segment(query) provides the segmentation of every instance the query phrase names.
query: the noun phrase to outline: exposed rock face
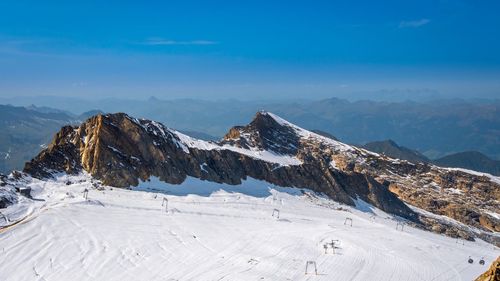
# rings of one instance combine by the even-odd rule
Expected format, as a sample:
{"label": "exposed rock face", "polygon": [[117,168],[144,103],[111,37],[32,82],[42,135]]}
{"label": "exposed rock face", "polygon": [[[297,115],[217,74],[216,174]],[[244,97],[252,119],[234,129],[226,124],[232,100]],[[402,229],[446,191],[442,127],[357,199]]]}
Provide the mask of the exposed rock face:
{"label": "exposed rock face", "polygon": [[476,277],[475,281],[500,281],[500,257],[498,257],[491,265],[488,270],[477,278]]}
{"label": "exposed rock face", "polygon": [[383,210],[408,219],[424,228],[456,237],[471,239],[476,235],[469,229],[452,224],[444,224],[437,218],[419,215],[410,209],[403,201],[438,215],[445,215],[490,234],[499,231],[500,221],[491,214],[500,209],[500,185],[488,177],[454,170],[440,168],[429,164],[415,164],[386,157],[304,130],[270,113],[260,111],[251,123],[245,126],[233,127],[219,143],[203,141],[191,138],[154,121],[135,119],[122,113],[94,116],[78,127],[64,127],[55,137],[52,143],[35,158],[25,166],[25,172],[39,178],[48,177],[55,171],[74,173],[85,170],[105,184],[118,187],[136,186],[139,182],[155,176],[166,182],[174,184],[182,183],[188,176],[226,184],[239,184],[248,177],[266,181],[276,185],[305,188],[324,193],[336,201],[351,205],[359,198]]}
{"label": "exposed rock face", "polygon": [[17,200],[14,187],[10,185],[7,176],[0,174],[0,209],[8,207],[10,205],[14,204]]}
{"label": "exposed rock face", "polygon": [[247,149],[253,148],[272,151],[278,154],[296,155],[298,151],[300,143],[300,138],[293,128],[279,124],[277,121],[265,113],[259,112],[251,123],[246,126],[237,126],[230,129],[223,139],[222,144],[228,144]]}
{"label": "exposed rock face", "polygon": [[[334,168],[330,164],[334,149],[326,144],[309,143],[300,136],[293,127],[280,124],[268,113],[258,113],[255,119],[248,126],[232,128],[220,144],[201,141],[190,138],[153,121],[135,119],[123,114],[99,115],[91,118],[78,127],[64,127],[55,137],[53,142],[33,160],[27,164],[24,171],[36,177],[47,177],[54,171],[64,171],[72,174],[84,169],[105,184],[120,187],[136,186],[142,180],[155,176],[168,183],[179,184],[188,176],[221,183],[238,184],[248,176],[282,186],[307,188],[324,193],[336,200],[354,206],[354,198],[358,197],[384,210],[415,221],[418,217],[402,202],[382,185],[369,176],[351,171],[347,173]],[[282,160],[291,161],[293,165],[283,164]],[[261,153],[266,153],[270,156],[257,157]],[[323,148],[330,152],[322,155]]]}

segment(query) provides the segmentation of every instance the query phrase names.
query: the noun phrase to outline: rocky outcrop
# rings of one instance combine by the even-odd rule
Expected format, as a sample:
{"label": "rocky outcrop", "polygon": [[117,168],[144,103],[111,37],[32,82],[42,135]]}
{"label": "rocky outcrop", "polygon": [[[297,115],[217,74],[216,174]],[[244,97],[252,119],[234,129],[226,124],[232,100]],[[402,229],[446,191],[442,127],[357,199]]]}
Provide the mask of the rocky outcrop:
{"label": "rocky outcrop", "polygon": [[[221,142],[210,142],[194,139],[153,121],[133,118],[123,113],[93,116],[78,127],[64,127],[55,137],[50,145],[25,166],[24,171],[38,178],[49,177],[55,172],[77,173],[84,170],[107,185],[121,187],[135,186],[153,176],[172,184],[182,183],[188,176],[210,181],[235,185],[250,177],[277,185],[309,189],[326,194],[334,200],[354,206],[359,198],[387,212],[403,217],[426,229],[456,237],[471,239],[479,232],[466,227],[473,227],[488,237],[498,237],[500,222],[494,214],[500,207],[500,185],[492,177],[457,170],[445,169],[424,163],[415,164],[395,159],[342,143],[300,128],[268,112],[259,112],[249,125],[232,127]],[[405,202],[434,214],[450,217],[465,225],[451,224],[445,220],[417,213],[408,207]]]}
{"label": "rocky outcrop", "polygon": [[299,149],[300,143],[300,137],[292,127],[282,125],[265,112],[258,112],[252,122],[246,126],[237,126],[230,129],[221,142],[223,144],[227,144],[247,149],[254,148],[272,151],[279,154],[296,155]]}
{"label": "rocky outcrop", "polygon": [[[249,125],[232,128],[221,143],[206,142],[193,139],[153,121],[135,119],[121,113],[119,114],[99,115],[91,118],[78,127],[64,127],[55,137],[52,143],[34,159],[27,164],[24,171],[36,177],[46,177],[55,171],[64,171],[68,173],[75,173],[83,169],[105,184],[118,187],[135,186],[153,176],[158,177],[163,181],[174,184],[182,183],[187,176],[228,184],[239,184],[248,177],[266,181],[281,186],[305,188],[324,193],[336,200],[353,206],[356,198],[362,199],[388,212],[396,214],[411,220],[416,220],[418,216],[384,186],[367,175],[354,172],[346,173],[331,166],[331,154],[326,154],[319,158],[321,148],[305,141],[292,127],[281,124],[267,113],[258,113],[255,118]],[[261,153],[269,156],[258,157]],[[289,165],[287,161],[295,162]]]}
{"label": "rocky outcrop", "polygon": [[475,281],[500,281],[500,257],[498,257],[491,265],[488,270],[475,279]]}
{"label": "rocky outcrop", "polygon": [[6,208],[10,205],[14,204],[17,200],[17,196],[15,192],[15,190],[9,183],[8,177],[6,175],[0,174],[0,209]]}

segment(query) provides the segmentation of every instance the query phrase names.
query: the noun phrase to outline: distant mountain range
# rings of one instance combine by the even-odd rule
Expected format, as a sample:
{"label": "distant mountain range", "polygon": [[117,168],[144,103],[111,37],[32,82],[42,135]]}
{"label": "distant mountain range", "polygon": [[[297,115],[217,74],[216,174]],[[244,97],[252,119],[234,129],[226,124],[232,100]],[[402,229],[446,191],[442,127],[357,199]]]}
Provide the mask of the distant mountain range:
{"label": "distant mountain range", "polygon": [[468,151],[449,155],[432,161],[437,165],[445,167],[456,167],[479,171],[485,172],[494,175],[500,176],[500,161],[494,160],[479,152],[475,151]]}
{"label": "distant mountain range", "polygon": [[422,162],[425,163],[429,163],[432,161],[424,155],[415,150],[410,149],[399,145],[392,140],[385,140],[383,141],[378,141],[370,142],[362,146],[362,147],[366,149],[377,153],[384,154],[390,157],[400,159],[407,160],[414,163]]}
{"label": "distant mountain range", "polygon": [[400,146],[391,140],[387,140],[383,141],[377,141],[368,143],[362,146],[364,148],[368,150],[386,155],[390,157],[405,160],[414,163],[432,163],[439,166],[444,167],[461,168],[488,173],[494,175],[500,175],[500,161],[494,160],[479,152],[475,151],[469,151],[451,154],[444,157],[432,160],[415,150]]}
{"label": "distant mountain range", "polygon": [[51,108],[31,106],[27,107],[18,107],[7,105],[0,105],[0,172],[6,173],[16,169],[21,169],[25,162],[30,159],[50,142],[54,135],[62,126],[70,124],[78,124],[89,117],[101,111],[95,111],[87,112],[80,115],[74,115],[68,112]]}
{"label": "distant mountain range", "polygon": [[[498,174],[497,164],[500,154],[500,102],[496,100],[484,101],[443,100],[430,103],[403,102],[395,103],[367,101],[351,102],[334,98],[320,101],[243,101],[163,100],[155,98],[139,101],[135,100],[111,99],[93,101],[59,98],[38,98],[31,99],[39,106],[28,104],[26,108],[3,105],[0,120],[4,129],[0,133],[0,171],[5,172],[22,168],[23,164],[35,155],[41,145],[48,143],[52,134],[56,132],[62,125],[78,123],[97,113],[93,108],[99,108],[106,112],[123,112],[146,118],[158,120],[188,134],[204,140],[218,140],[234,122],[241,123],[250,118],[257,110],[266,109],[277,113],[305,128],[315,129],[318,134],[341,140],[347,143],[365,145],[367,149],[414,162],[421,161],[428,162],[445,156],[464,151],[477,151],[485,156],[470,155],[450,162],[446,160],[434,162],[440,165],[468,168]],[[393,139],[393,142],[369,143],[378,139]],[[70,112],[85,112],[77,115]],[[492,161],[483,161],[484,156]],[[28,101],[20,99],[18,103]],[[16,118],[19,114],[24,118]]]}
{"label": "distant mountain range", "polygon": [[400,145],[417,150],[430,159],[436,159],[454,153],[465,151],[478,151],[493,159],[500,160],[500,100],[438,100],[418,102],[351,101],[335,98],[314,101],[308,100],[242,101],[238,100],[195,100],[191,99],[165,100],[153,97],[144,100],[111,99],[91,100],[57,97],[19,97],[15,98],[0,98],[0,103],[8,103],[25,106],[32,104],[56,108],[76,113],[98,108],[106,112],[124,112],[136,116],[155,120],[179,129],[200,132],[213,136],[220,137],[236,122],[244,122],[252,117],[257,110],[269,110],[305,128],[317,129],[330,134],[347,143],[363,144],[376,140],[392,139]]}

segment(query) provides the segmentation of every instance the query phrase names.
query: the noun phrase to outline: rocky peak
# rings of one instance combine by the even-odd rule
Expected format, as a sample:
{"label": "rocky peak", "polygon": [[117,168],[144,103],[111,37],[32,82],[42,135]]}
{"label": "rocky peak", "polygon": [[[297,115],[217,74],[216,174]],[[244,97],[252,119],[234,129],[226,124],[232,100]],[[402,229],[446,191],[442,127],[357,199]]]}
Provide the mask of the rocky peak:
{"label": "rocky peak", "polygon": [[[34,159],[26,164],[25,171],[37,177],[47,177],[54,171],[64,171],[68,173],[77,173],[83,169],[105,182],[115,186],[123,186],[138,185],[138,179],[147,179],[151,174],[151,170],[160,169],[171,161],[181,161],[185,160],[184,154],[189,151],[174,133],[162,125],[153,121],[136,119],[122,113],[104,115],[100,114],[92,117],[78,127],[65,126],[56,135],[50,145]],[[171,177],[172,182],[181,182],[183,178]]]}
{"label": "rocky peak", "polygon": [[[233,128],[222,143],[214,143],[193,139],[153,121],[136,119],[122,113],[101,115],[94,116],[78,127],[64,127],[55,137],[51,145],[26,165],[24,171],[36,177],[49,177],[54,171],[59,172],[75,173],[84,170],[105,184],[120,187],[136,186],[139,182],[154,176],[166,182],[177,184],[183,182],[187,176],[222,183],[237,184],[249,177],[283,186],[306,188],[323,193],[340,202],[352,205],[358,197],[385,210],[415,220],[415,214],[383,186],[371,178],[361,174],[345,174],[339,170],[331,169],[327,162],[321,157],[305,164],[295,157],[303,140],[299,128],[270,113],[260,111],[249,125]],[[310,153],[306,150],[298,153]],[[316,159],[312,154],[309,158]]]}
{"label": "rocky peak", "polygon": [[491,233],[500,231],[500,221],[493,215],[500,207],[500,179],[475,173],[445,169],[427,164],[414,164],[363,150],[300,128],[269,112],[258,112],[255,117],[247,126],[234,126],[220,143],[208,142],[189,137],[153,121],[134,118],[122,113],[93,116],[78,127],[64,126],[49,146],[25,166],[24,171],[38,178],[49,177],[55,172],[77,173],[84,170],[107,185],[129,188],[154,176],[163,181],[174,184],[182,183],[188,176],[219,183],[238,184],[249,177],[281,186],[305,188],[324,193],[332,199],[352,206],[360,199],[388,212],[422,224],[425,228],[452,236],[468,238],[477,235],[472,231],[453,225],[445,225],[434,218],[419,215],[409,208],[404,202],[439,215],[445,215],[465,224]]}
{"label": "rocky peak", "polygon": [[300,144],[300,137],[294,129],[286,124],[283,123],[272,114],[264,111],[260,111],[255,116],[253,120],[246,126],[236,126],[230,129],[228,133],[224,137],[222,144],[228,144],[247,149],[255,149],[272,151],[278,154],[296,155]]}

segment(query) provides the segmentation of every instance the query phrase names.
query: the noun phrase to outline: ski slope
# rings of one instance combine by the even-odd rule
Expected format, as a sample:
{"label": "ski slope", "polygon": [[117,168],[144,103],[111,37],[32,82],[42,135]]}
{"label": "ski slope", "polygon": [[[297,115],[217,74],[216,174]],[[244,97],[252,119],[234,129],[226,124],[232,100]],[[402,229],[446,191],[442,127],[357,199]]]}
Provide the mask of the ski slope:
{"label": "ski slope", "polygon": [[[481,241],[459,243],[454,239],[405,226],[403,231],[397,230],[394,218],[360,201],[357,208],[344,206],[318,195],[289,188],[269,188],[268,184],[250,179],[241,186],[220,185],[190,179],[181,186],[173,186],[153,180],[142,184],[137,190],[126,190],[106,187],[102,190],[91,189],[90,179],[86,174],[75,177],[61,176],[56,181],[45,182],[33,179],[27,183],[33,190],[34,197],[45,201],[21,201],[2,212],[12,218],[23,218],[18,224],[0,230],[0,280],[263,280],[471,280],[483,272],[499,253],[498,248]],[[315,261],[318,273],[305,274],[306,261]],[[330,248],[326,255],[323,244],[337,239],[335,255]],[[82,193],[85,188],[89,189],[88,200],[83,199]],[[353,225],[344,225],[346,217],[352,218]],[[485,256],[485,266],[478,265],[479,258]],[[279,218],[271,216],[274,209],[279,210]],[[469,256],[475,260],[473,264],[466,263]],[[69,179],[73,184],[65,185]]]}

